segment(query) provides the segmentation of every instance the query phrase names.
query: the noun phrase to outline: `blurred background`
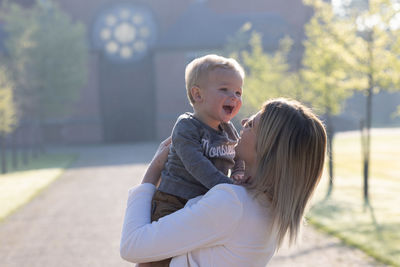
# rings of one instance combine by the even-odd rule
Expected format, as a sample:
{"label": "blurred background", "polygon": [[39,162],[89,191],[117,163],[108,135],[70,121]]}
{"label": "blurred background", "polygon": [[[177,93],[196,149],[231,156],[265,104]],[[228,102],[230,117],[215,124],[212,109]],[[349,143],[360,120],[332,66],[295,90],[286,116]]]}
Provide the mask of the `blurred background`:
{"label": "blurred background", "polygon": [[[314,227],[338,237],[344,244],[359,248],[381,264],[400,266],[400,211],[399,204],[400,111],[400,0],[394,0],[253,0],[249,1],[233,0],[84,0],[0,0],[0,158],[1,162],[0,189],[0,219],[6,218],[63,173],[86,155],[81,148],[130,147],[129,153],[137,153],[136,145],[153,143],[169,136],[176,119],[181,113],[192,110],[185,93],[184,68],[194,58],[212,53],[236,58],[246,71],[243,95],[243,107],[234,122],[240,130],[239,120],[258,110],[265,100],[274,97],[289,97],[306,103],[323,119],[330,137],[326,172],[307,218]],[[36,173],[32,171],[55,170],[43,184],[31,177],[43,177],[43,172]]]}
{"label": "blurred background", "polygon": [[[159,140],[168,136],[178,115],[191,109],[185,96],[184,75],[185,65],[196,57],[209,53],[214,53],[237,57],[247,70],[244,101],[245,110],[258,108],[260,103],[268,97],[287,96],[311,103],[320,113],[332,117],[335,130],[359,130],[361,120],[365,120],[365,92],[367,87],[374,87],[372,126],[391,127],[400,124],[400,118],[395,114],[400,97],[390,79],[398,80],[398,73],[386,67],[380,51],[376,51],[376,62],[371,61],[374,82],[368,85],[367,33],[380,26],[372,18],[362,23],[368,12],[368,1],[333,1],[334,9],[343,21],[338,21],[323,12],[317,1],[309,0],[307,4],[299,0],[275,1],[195,1],[181,0],[159,1],[83,1],[17,0],[3,2],[0,29],[0,47],[2,80],[7,79],[12,82],[14,106],[13,136],[16,142],[32,145],[42,142],[62,144],[97,143],[114,143]],[[393,49],[395,40],[380,40],[392,37],[374,34],[372,42],[375,50],[387,48],[386,43]],[[353,19],[359,24],[376,23],[367,29],[358,30],[343,24]],[[270,65],[259,67],[253,62],[258,60]],[[322,14],[315,14],[314,7]],[[360,39],[358,43],[350,38]],[[260,98],[259,103],[252,98]]]}

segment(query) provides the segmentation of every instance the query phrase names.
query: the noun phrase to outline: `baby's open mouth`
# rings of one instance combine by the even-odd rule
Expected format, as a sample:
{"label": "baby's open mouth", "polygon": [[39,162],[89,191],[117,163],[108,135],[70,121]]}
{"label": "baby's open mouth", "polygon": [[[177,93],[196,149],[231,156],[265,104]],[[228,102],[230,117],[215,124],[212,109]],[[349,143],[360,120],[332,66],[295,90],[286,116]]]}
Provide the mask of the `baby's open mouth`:
{"label": "baby's open mouth", "polygon": [[233,110],[234,107],[233,106],[225,105],[224,104],[223,108],[226,113],[231,114]]}

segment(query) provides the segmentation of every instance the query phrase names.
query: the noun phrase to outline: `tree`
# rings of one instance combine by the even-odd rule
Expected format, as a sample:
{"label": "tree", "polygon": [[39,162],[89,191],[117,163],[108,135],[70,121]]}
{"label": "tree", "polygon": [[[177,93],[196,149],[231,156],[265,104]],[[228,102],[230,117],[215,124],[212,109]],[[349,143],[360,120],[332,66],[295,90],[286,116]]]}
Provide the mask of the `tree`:
{"label": "tree", "polygon": [[370,129],[372,125],[372,116],[373,112],[372,101],[373,95],[380,90],[399,90],[400,86],[400,79],[398,74],[400,70],[400,62],[398,46],[399,46],[399,13],[398,2],[396,8],[396,1],[382,0],[370,0],[366,10],[359,12],[352,10],[349,11],[353,24],[357,26],[358,34],[358,40],[352,51],[354,55],[356,63],[353,67],[353,75],[362,81],[357,89],[362,90],[366,93],[366,97],[365,122],[362,123],[363,127],[362,135],[363,153],[363,171],[364,189],[363,193],[365,205],[369,205],[369,190],[370,148],[371,139],[370,134]]}
{"label": "tree", "polygon": [[290,67],[286,60],[292,44],[292,40],[288,37],[283,38],[280,42],[277,50],[272,53],[266,53],[263,48],[262,35],[256,31],[251,30],[251,24],[245,23],[238,31],[235,35],[228,39],[227,45],[225,46],[225,50],[228,55],[237,59],[242,65],[246,72],[246,78],[244,83],[243,104],[240,113],[244,117],[257,111],[263,103],[269,98],[282,96],[295,97],[296,93],[292,83],[295,83],[295,75],[289,72]]}
{"label": "tree", "polygon": [[[331,7],[329,3],[318,1],[310,1],[305,2],[314,8],[314,15],[305,27],[306,39],[304,42],[305,49],[303,57],[303,68],[301,72],[306,88],[304,97],[304,100],[312,104],[316,111],[324,116],[327,129],[328,141],[328,170],[329,182],[326,197],[328,198],[331,194],[333,189],[334,173],[333,145],[335,130],[333,126],[332,117],[340,113],[344,100],[351,94],[352,84],[347,74],[350,66],[349,61],[352,58],[346,55],[347,51],[343,51],[343,47],[334,41],[330,32],[343,33],[349,30],[344,24],[336,20]],[[351,38],[352,35],[345,34],[347,38]],[[329,31],[325,30],[328,26]]]}
{"label": "tree", "polygon": [[[364,91],[366,95],[366,101],[365,118],[363,124],[362,138],[363,150],[363,170],[364,190],[363,195],[365,205],[369,205],[368,183],[369,177],[370,147],[370,131],[372,119],[372,102],[373,94],[381,90],[398,90],[400,87],[400,79],[398,74],[400,70],[399,45],[399,2],[388,0],[370,0],[365,10],[361,11],[350,7],[345,8],[343,14],[336,14],[335,19],[324,25],[324,29],[329,36],[331,41],[330,46],[339,46],[341,53],[336,55],[348,64],[349,68],[346,68],[346,78],[342,81],[348,83],[355,89]],[[307,0],[307,3],[312,4],[316,12],[322,12],[328,10],[322,0]]]}
{"label": "tree", "polygon": [[255,107],[258,109],[265,100],[272,97],[285,96],[292,95],[290,89],[287,85],[287,81],[290,66],[287,62],[287,58],[292,42],[290,38],[285,38],[281,40],[278,50],[271,54],[266,53],[264,52],[261,40],[261,35],[255,32],[254,31],[249,42],[251,47],[251,51],[242,51],[242,57],[244,66],[248,69],[248,74],[246,80],[246,90],[244,97],[249,106]]}
{"label": "tree", "polygon": [[1,161],[2,173],[6,173],[7,171],[6,155],[5,150],[6,149],[5,142],[5,136],[12,131],[16,124],[17,123],[16,114],[13,96],[13,90],[14,86],[7,73],[5,68],[2,66],[0,66],[0,139]]}
{"label": "tree", "polygon": [[35,121],[41,129],[47,119],[66,114],[72,110],[71,105],[79,96],[79,89],[86,83],[87,75],[87,64],[88,50],[84,28],[82,24],[74,22],[51,1],[47,1],[43,4],[37,3],[32,9],[26,10],[13,3],[6,6],[7,13],[3,14],[6,26],[5,28],[9,35],[6,45],[13,66],[23,76],[21,83],[30,97],[24,106],[31,116],[31,120]]}
{"label": "tree", "polygon": [[[31,31],[27,30],[27,25],[32,25],[31,18],[29,11],[21,8],[17,5],[9,5],[8,2],[3,2],[1,9],[0,17],[5,19],[8,14],[5,26],[7,32],[12,33],[8,35],[6,41],[9,45],[7,51],[7,55],[1,58],[3,64],[9,70],[8,75],[14,84],[14,97],[17,115],[19,123],[12,134],[15,143],[16,131],[19,131],[22,136],[22,140],[19,141],[22,149],[22,158],[24,165],[28,164],[29,136],[27,129],[28,128],[24,119],[27,115],[33,113],[33,105],[34,99],[33,90],[30,90],[28,79],[26,72],[27,58],[25,54],[26,49],[31,46],[30,35]],[[14,158],[15,150],[15,146],[13,146],[13,160]]]}

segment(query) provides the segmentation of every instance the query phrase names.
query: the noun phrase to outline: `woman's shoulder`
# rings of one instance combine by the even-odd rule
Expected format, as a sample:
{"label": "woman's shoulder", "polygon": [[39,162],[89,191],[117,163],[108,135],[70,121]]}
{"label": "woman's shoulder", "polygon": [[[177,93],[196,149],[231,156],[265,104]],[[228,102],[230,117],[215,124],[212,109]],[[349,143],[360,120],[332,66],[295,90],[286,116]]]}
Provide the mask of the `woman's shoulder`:
{"label": "woman's shoulder", "polygon": [[209,190],[225,190],[240,193],[246,193],[247,191],[247,190],[244,186],[240,185],[230,184],[226,183],[222,183],[217,185],[216,185],[211,189]]}
{"label": "woman's shoulder", "polygon": [[214,194],[219,194],[224,195],[224,197],[234,198],[239,200],[242,201],[246,199],[250,196],[248,191],[244,186],[231,184],[223,183],[215,186],[209,190],[209,193]]}
{"label": "woman's shoulder", "polygon": [[218,184],[209,190],[209,194],[214,192],[222,197],[231,201],[235,198],[240,204],[240,206],[248,208],[252,206],[259,207],[263,209],[265,208],[270,209],[270,203],[265,195],[261,195],[255,196],[253,192],[245,187],[241,185],[227,184]]}
{"label": "woman's shoulder", "polygon": [[197,198],[190,199],[186,205],[187,207],[199,202],[204,203],[209,203],[206,205],[212,206],[216,208],[220,208],[224,209],[229,207],[233,207],[239,210],[243,209],[244,203],[249,199],[249,195],[246,189],[242,186],[230,184],[218,184],[212,188],[204,195],[196,197]]}

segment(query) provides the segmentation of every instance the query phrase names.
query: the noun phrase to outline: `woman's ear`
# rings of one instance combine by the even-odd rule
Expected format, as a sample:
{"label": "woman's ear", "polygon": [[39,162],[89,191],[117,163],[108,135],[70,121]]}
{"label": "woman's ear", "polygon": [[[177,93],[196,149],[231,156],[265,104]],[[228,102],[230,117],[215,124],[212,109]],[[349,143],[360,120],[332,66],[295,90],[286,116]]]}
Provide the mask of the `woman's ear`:
{"label": "woman's ear", "polygon": [[193,86],[190,91],[191,91],[192,99],[193,97],[194,101],[198,103],[203,101],[203,99],[202,92],[200,88],[196,86]]}

